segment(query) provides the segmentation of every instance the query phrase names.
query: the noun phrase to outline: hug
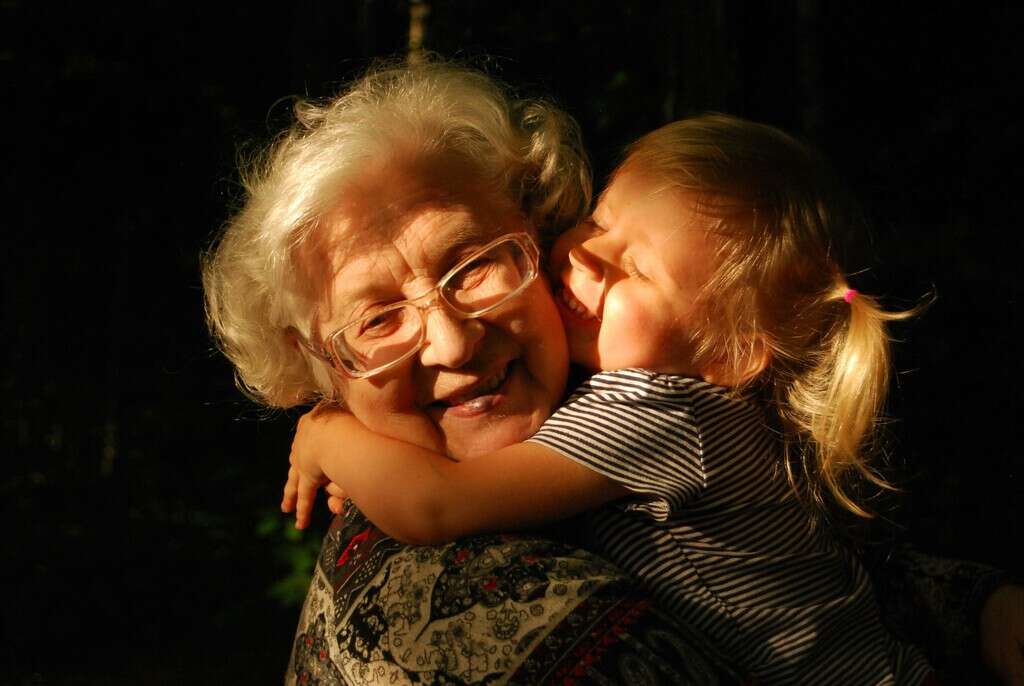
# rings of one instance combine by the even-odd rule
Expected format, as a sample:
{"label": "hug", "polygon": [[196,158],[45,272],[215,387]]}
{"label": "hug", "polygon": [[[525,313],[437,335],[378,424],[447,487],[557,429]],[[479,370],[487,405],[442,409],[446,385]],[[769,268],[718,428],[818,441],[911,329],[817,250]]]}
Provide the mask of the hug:
{"label": "hug", "polygon": [[[335,513],[301,618],[287,677],[288,683],[939,683],[937,674],[912,636],[896,636],[877,601],[873,581],[837,521],[871,518],[871,495],[892,489],[870,447],[888,386],[888,322],[914,313],[888,312],[849,285],[833,246],[851,226],[838,190],[815,152],[776,129],[719,114],[672,123],[636,141],[592,208],[590,174],[576,122],[550,103],[516,100],[484,74],[434,59],[418,66],[388,65],[372,70],[333,101],[296,107],[296,122],[248,172],[246,200],[205,262],[204,276],[210,325],[246,392],[275,408],[319,402],[299,423],[283,505],[305,527],[317,489],[327,488]],[[994,670],[1014,670],[1021,657],[1004,648],[1022,639],[1022,590],[991,570],[971,567],[984,651]],[[576,388],[568,387],[570,361],[592,376]]]}

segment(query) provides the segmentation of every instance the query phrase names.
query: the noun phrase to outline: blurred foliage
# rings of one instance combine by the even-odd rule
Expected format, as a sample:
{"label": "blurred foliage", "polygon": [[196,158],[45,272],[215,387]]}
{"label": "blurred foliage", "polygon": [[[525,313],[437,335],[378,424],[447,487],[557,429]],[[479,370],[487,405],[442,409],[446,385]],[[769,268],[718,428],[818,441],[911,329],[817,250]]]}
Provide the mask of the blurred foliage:
{"label": "blurred foliage", "polygon": [[313,526],[305,530],[296,529],[293,525],[293,518],[278,511],[268,509],[260,517],[255,530],[256,535],[264,540],[273,551],[275,559],[287,570],[287,574],[279,578],[271,584],[267,591],[268,596],[279,602],[283,606],[293,608],[301,607],[310,583],[315,565],[319,555],[321,542],[326,531],[322,528]]}

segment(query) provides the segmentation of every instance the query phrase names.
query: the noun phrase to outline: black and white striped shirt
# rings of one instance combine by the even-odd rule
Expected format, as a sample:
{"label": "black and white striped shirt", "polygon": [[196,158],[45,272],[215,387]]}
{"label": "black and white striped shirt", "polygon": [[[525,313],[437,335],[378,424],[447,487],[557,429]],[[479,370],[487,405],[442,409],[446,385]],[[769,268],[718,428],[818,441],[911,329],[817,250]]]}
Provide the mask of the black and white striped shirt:
{"label": "black and white striped shirt", "polygon": [[767,428],[760,404],[731,396],[727,390],[698,380],[634,369],[599,373],[581,386],[532,439],[622,484],[637,495],[592,512],[594,531],[605,554],[640,580],[660,601],[696,629],[704,632],[763,684],[919,684],[931,669],[914,648],[897,643],[881,625],[870,582],[862,566],[821,527],[811,528],[808,516],[789,493],[789,485],[775,470],[781,454],[778,438]]}

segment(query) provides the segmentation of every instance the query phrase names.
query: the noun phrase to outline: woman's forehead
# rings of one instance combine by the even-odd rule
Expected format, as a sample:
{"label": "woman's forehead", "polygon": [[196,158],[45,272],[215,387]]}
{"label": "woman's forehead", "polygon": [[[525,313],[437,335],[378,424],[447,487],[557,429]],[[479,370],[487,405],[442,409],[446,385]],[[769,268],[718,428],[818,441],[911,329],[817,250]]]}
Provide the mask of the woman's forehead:
{"label": "woman's forehead", "polygon": [[409,217],[401,226],[376,231],[359,228],[343,232],[343,238],[332,256],[332,270],[336,294],[350,292],[355,280],[371,283],[388,283],[418,276],[440,276],[448,267],[450,262],[467,249],[483,244],[510,230],[500,225],[482,221],[460,208],[425,209]]}
{"label": "woman's forehead", "polygon": [[[466,245],[480,244],[507,232],[529,230],[519,209],[504,192],[480,180],[480,174],[456,158],[400,155],[380,159],[365,167],[357,178],[348,179],[338,191],[330,211],[323,215],[316,229],[299,251],[299,267],[311,296],[336,313],[343,308],[337,306],[375,289],[391,289],[416,276],[439,276],[447,268],[448,255]],[[324,298],[335,302],[323,303]]]}
{"label": "woman's forehead", "polygon": [[446,235],[437,238],[457,240],[456,232],[487,232],[491,226],[517,222],[520,211],[507,195],[489,187],[454,163],[434,160],[429,166],[425,161],[387,165],[363,175],[340,192],[332,209],[325,217],[324,223],[337,237],[339,246],[349,249],[336,254],[343,261],[363,249],[363,245],[424,241],[419,234],[423,225],[432,225],[427,233],[443,230]]}
{"label": "woman's forehead", "polygon": [[365,300],[381,297],[411,296],[413,291],[424,290],[469,252],[501,235],[524,230],[525,221],[519,216],[500,207],[501,203],[482,204],[483,196],[478,195],[472,199],[456,202],[430,200],[406,207],[400,213],[385,207],[369,221],[360,221],[369,216],[361,211],[352,215],[335,212],[332,224],[324,230],[332,237],[322,245],[328,261],[324,294],[328,300],[324,315],[333,320]]}
{"label": "woman's forehead", "polygon": [[330,243],[331,259],[336,271],[344,271],[357,264],[364,264],[376,254],[398,251],[420,269],[430,270],[451,250],[488,241],[505,233],[524,230],[522,218],[497,206],[481,202],[478,195],[478,199],[458,199],[428,200],[401,208],[383,207],[372,213],[362,212],[350,215],[335,214],[327,231],[334,235]]}

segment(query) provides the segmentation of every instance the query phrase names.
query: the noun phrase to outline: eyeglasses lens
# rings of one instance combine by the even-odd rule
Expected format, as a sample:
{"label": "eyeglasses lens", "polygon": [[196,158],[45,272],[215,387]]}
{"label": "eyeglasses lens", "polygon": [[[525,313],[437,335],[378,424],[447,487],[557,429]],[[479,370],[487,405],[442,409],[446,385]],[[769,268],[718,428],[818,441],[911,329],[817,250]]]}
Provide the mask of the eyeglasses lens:
{"label": "eyeglasses lens", "polygon": [[[468,318],[477,317],[498,306],[517,294],[534,278],[536,271],[531,257],[517,241],[511,239],[497,244],[447,275],[440,288],[441,297],[449,307]],[[420,345],[423,321],[416,303],[408,302],[387,309],[376,311],[344,329],[334,341],[334,351],[341,363],[353,371],[365,374],[386,366],[412,352]]]}
{"label": "eyeglasses lens", "polygon": [[532,277],[532,265],[528,255],[517,242],[510,240],[493,247],[450,275],[442,290],[442,296],[454,309],[468,315],[496,306]]}

